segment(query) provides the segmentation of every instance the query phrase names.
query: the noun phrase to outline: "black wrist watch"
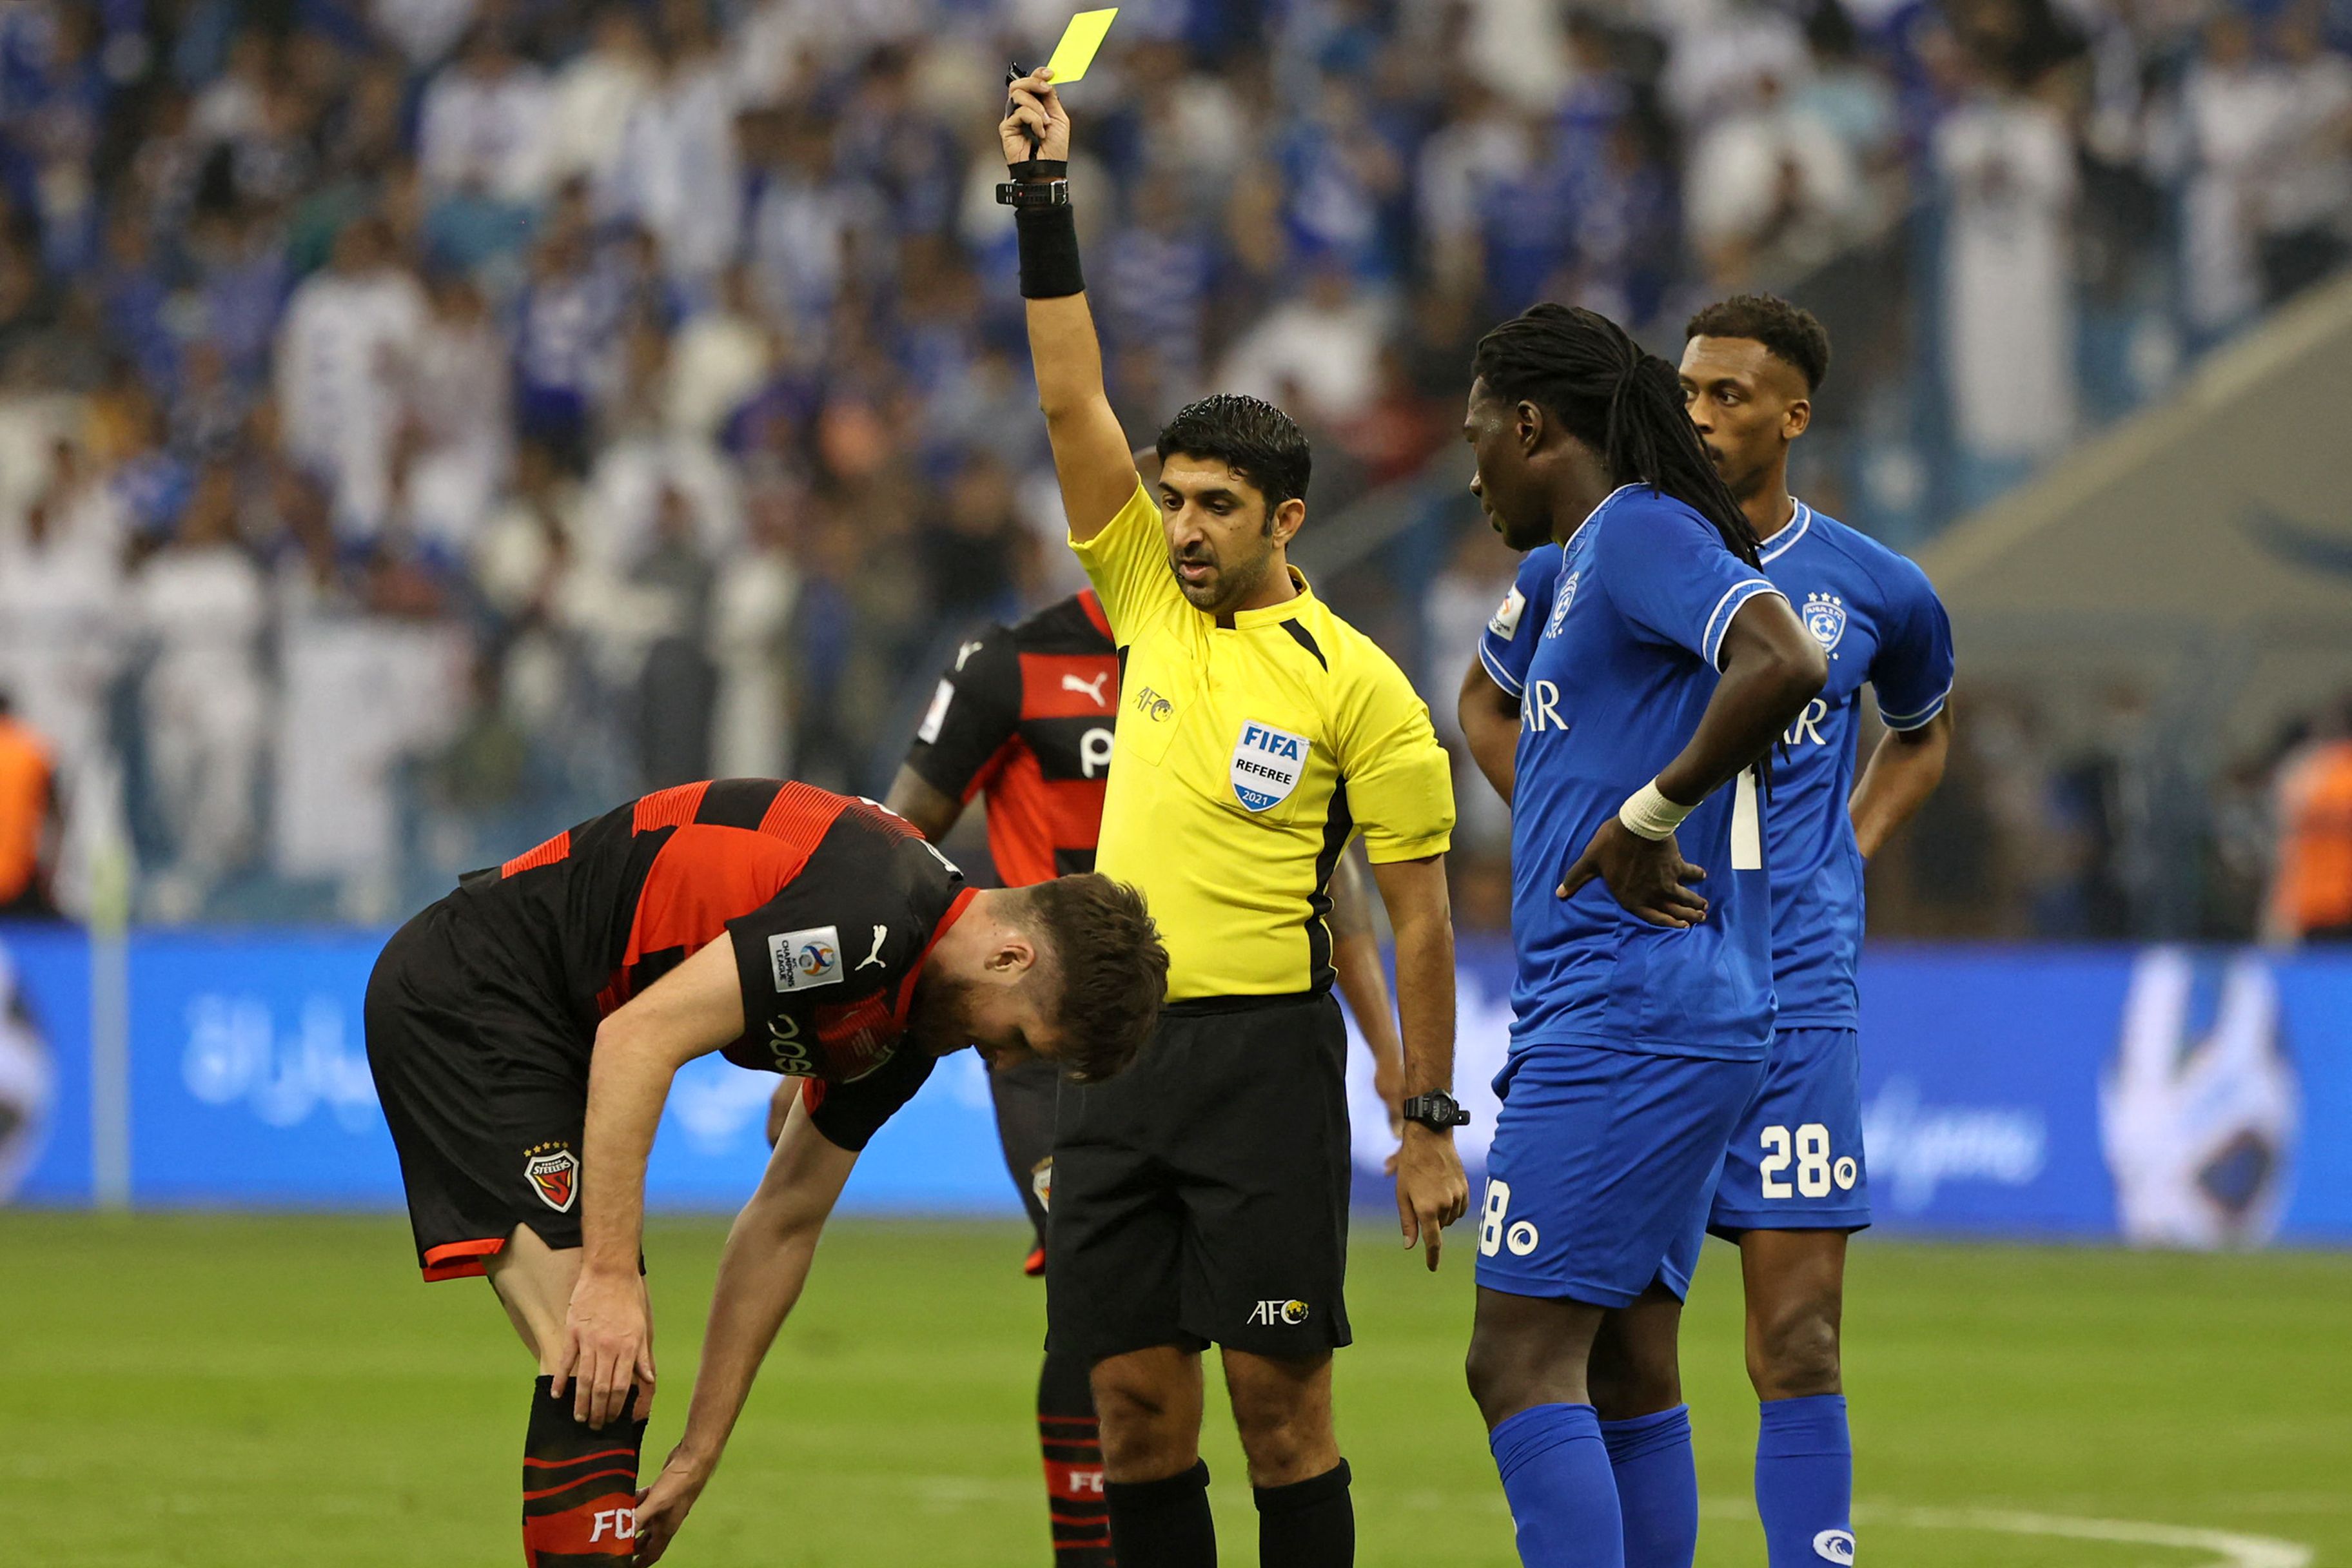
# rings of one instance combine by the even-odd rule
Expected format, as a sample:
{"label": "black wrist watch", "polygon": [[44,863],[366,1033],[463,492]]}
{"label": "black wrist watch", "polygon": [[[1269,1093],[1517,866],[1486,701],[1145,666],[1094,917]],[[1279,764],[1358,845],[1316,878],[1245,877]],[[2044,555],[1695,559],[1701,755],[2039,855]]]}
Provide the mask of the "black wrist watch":
{"label": "black wrist watch", "polygon": [[1470,1124],[1472,1118],[1459,1105],[1450,1094],[1444,1091],[1434,1091],[1405,1099],[1399,1111],[1405,1121],[1417,1122],[1434,1131],[1442,1131]]}

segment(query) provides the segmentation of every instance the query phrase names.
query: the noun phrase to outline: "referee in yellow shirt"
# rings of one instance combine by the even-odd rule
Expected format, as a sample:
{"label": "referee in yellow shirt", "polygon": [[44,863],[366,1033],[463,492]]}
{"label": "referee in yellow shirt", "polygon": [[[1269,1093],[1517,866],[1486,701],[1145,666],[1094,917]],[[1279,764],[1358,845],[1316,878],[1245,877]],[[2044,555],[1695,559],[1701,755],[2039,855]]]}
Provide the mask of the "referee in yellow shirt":
{"label": "referee in yellow shirt", "polygon": [[1464,1212],[1467,1187],[1451,1135],[1463,1118],[1450,1096],[1454,1013],[1453,941],[1443,858],[1454,816],[1448,766],[1423,705],[1391,659],[1318,601],[1285,555],[1304,520],[1308,445],[1289,417],[1255,398],[1214,396],[1180,411],[1160,436],[1157,487],[1146,488],[1103,387],[1099,348],[1084,296],[1066,179],[1070,121],[1042,71],[1014,81],[1000,135],[1013,176],[998,195],[1016,209],[1029,338],[1072,542],[1104,605],[1125,671],[1097,868],[1143,890],[1171,954],[1167,1010],[1139,1065],[1114,1083],[1061,1090],[1046,1250],[1050,1344],[1092,1363],[1115,1553],[1123,1568],[1209,1568],[1217,1559],[1199,1446],[1204,1348],[1218,1345],[1260,1516],[1260,1561],[1269,1568],[1341,1568],[1354,1560],[1353,1505],[1330,1415],[1330,1352],[1350,1341],[1342,1292],[1349,1178],[1343,1026],[1331,989],[1328,883],[1340,853],[1360,830],[1395,935],[1407,1121],[1396,1173],[1403,1237],[1436,1267],[1441,1228]]}

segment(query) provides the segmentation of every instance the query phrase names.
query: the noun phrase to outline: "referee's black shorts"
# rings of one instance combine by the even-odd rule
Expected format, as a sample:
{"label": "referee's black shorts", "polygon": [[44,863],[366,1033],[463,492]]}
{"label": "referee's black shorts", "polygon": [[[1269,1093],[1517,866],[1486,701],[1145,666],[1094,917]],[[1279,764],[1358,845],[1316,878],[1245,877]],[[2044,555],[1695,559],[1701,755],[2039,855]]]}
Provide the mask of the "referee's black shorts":
{"label": "referee's black shorts", "polygon": [[399,1156],[419,1263],[427,1280],[481,1274],[520,1226],[528,1226],[553,1250],[580,1247],[580,1166],[591,1045],[559,1007],[493,964],[481,920],[455,895],[425,909],[392,937],[372,973],[364,1002],[366,1048],[378,1095]]}
{"label": "referee's black shorts", "polygon": [[1047,1247],[1049,1349],[1091,1361],[1153,1346],[1223,1347],[1276,1357],[1308,1357],[1350,1342],[1343,1293],[1350,1168],[1344,1075],[1346,1035],[1338,1004],[1328,994],[1174,1003],[1134,1067],[1105,1085],[1065,1085],[1058,1102]]}

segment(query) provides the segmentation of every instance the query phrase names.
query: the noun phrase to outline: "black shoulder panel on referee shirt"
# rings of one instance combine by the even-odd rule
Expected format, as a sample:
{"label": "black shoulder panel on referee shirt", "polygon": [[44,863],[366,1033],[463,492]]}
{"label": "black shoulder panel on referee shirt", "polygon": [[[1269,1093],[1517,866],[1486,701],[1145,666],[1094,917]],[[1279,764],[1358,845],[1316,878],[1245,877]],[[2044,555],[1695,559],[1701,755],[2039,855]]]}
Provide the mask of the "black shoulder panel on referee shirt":
{"label": "black shoulder panel on referee shirt", "polygon": [[1355,827],[1343,779],[1331,796],[1325,826],[1323,843],[1316,859],[1314,892],[1310,895],[1308,922],[1310,988],[1318,991],[1327,990],[1336,974],[1332,963],[1333,941],[1329,919],[1334,905],[1329,887],[1340,858]]}
{"label": "black shoulder panel on referee shirt", "polygon": [[1328,659],[1312,636],[1297,619],[1292,618],[1278,623],[1282,628],[1322,666],[1327,672],[1329,668]]}

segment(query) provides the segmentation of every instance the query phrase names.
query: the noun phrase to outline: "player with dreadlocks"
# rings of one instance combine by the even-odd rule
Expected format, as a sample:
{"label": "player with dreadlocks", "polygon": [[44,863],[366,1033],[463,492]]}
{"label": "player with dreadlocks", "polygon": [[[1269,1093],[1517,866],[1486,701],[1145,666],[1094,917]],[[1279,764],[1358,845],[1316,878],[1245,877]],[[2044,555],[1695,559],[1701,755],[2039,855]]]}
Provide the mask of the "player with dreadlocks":
{"label": "player with dreadlocks", "polygon": [[[1685,416],[1676,372],[1595,312],[1543,303],[1497,328],[1478,344],[1465,428],[1477,464],[1471,488],[1508,544],[1533,555],[1492,628],[1508,644],[1535,600],[1540,633],[1521,668],[1489,670],[1519,701],[1514,754],[1480,760],[1514,805],[1515,1018],[1481,1218],[1476,1313],[1467,1368],[1530,1568],[1689,1568],[1696,1527],[1689,1431],[1676,1370],[1677,1329],[1721,1152],[1763,1073],[1775,1010],[1757,767],[1826,679],[1824,653],[1758,565],[1758,537]],[[1632,1386],[1604,1430],[1589,1384],[1597,1344]]]}

